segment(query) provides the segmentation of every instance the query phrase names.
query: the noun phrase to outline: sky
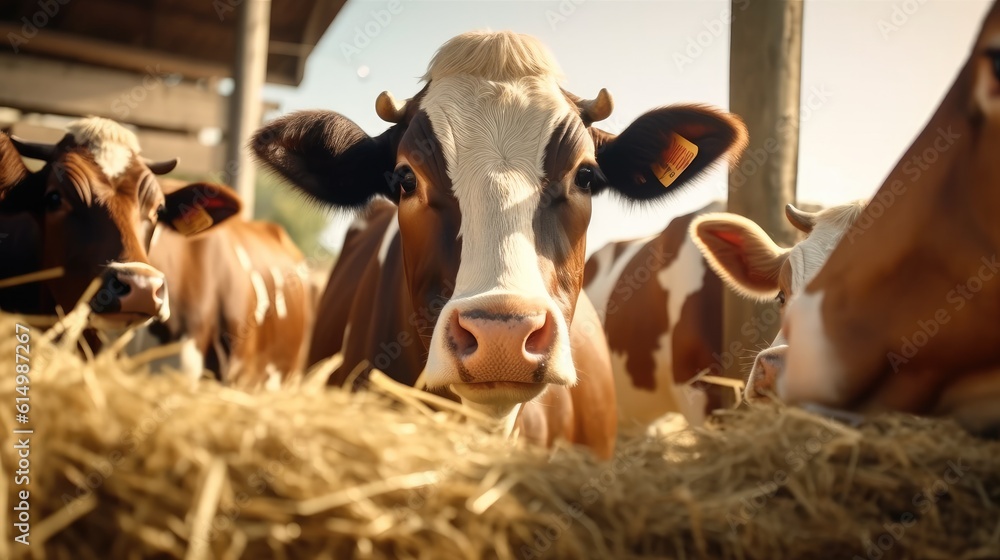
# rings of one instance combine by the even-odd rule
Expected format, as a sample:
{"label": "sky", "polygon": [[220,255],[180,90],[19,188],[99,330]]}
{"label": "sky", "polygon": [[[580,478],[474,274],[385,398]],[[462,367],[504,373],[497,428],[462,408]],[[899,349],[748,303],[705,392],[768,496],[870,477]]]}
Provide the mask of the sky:
{"label": "sky", "polygon": [[[511,30],[536,36],[551,49],[566,76],[564,88],[589,99],[605,86],[616,101],[613,116],[595,126],[618,133],[636,117],[654,107],[676,103],[705,103],[728,109],[729,26],[723,21],[730,8],[730,1],[708,0],[349,0],[308,59],[304,81],[297,87],[266,86],[265,98],[280,102],[280,114],[302,109],[329,109],[350,117],[372,136],[390,126],[375,115],[374,100],[385,89],[401,100],[410,97],[422,87],[419,80],[436,49],[452,36],[473,29]],[[934,111],[967,57],[991,0],[806,0],[803,32],[802,93],[797,200],[830,205],[871,196]],[[609,195],[596,197],[588,238],[588,255],[610,241],[656,234],[674,218],[726,196],[726,173],[719,169],[662,204],[649,207],[626,206]],[[350,217],[335,213],[322,242],[333,249],[339,246]]]}

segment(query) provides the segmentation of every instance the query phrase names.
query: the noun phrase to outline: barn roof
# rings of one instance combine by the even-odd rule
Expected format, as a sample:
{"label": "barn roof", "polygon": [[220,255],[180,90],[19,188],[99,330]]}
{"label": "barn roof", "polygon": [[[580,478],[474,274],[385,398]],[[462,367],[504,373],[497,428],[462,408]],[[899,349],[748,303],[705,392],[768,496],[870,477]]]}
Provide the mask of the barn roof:
{"label": "barn roof", "polygon": [[[144,73],[148,66],[159,64],[159,72],[177,73],[189,78],[229,76],[235,55],[235,32],[239,5],[247,0],[88,0],[84,2],[69,0],[7,0],[0,5],[0,51],[26,52],[61,59]],[[272,3],[267,78],[268,83],[298,85],[303,78],[305,61],[346,0],[277,0]]]}

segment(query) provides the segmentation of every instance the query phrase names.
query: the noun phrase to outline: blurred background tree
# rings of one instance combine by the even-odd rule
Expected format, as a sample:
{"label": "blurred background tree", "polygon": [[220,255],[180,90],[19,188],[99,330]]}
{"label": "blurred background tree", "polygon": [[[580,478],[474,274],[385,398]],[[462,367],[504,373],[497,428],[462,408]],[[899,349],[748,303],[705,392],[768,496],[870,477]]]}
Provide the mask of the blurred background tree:
{"label": "blurred background tree", "polygon": [[320,235],[327,225],[329,219],[327,211],[295,192],[276,177],[267,173],[257,173],[256,181],[255,219],[270,221],[277,223],[284,227],[302,252],[309,258],[323,258],[329,253],[321,247]]}

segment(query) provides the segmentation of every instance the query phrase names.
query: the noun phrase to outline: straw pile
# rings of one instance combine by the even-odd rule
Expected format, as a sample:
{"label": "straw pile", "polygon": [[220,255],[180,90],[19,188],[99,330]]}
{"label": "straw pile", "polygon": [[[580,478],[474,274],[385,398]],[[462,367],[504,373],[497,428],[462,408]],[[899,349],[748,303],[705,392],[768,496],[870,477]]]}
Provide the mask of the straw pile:
{"label": "straw pile", "polygon": [[[1000,444],[972,438],[951,422],[885,415],[856,430],[795,409],[762,408],[723,414],[705,428],[622,440],[614,461],[600,464],[583,451],[565,447],[549,450],[530,448],[486,431],[481,423],[450,411],[433,411],[421,393],[380,382],[368,393],[354,395],[322,386],[322,370],[280,392],[243,393],[208,382],[196,386],[170,375],[146,377],[139,363],[114,357],[112,349],[87,362],[32,330],[29,424],[14,421],[15,383],[12,365],[0,368],[2,442],[0,488],[0,558],[111,559],[149,558],[278,559],[351,558],[967,558],[1000,557]],[[30,484],[15,482],[17,429],[30,427]],[[30,547],[14,542],[19,491],[30,491]],[[14,318],[0,315],[0,359],[14,365]]]}

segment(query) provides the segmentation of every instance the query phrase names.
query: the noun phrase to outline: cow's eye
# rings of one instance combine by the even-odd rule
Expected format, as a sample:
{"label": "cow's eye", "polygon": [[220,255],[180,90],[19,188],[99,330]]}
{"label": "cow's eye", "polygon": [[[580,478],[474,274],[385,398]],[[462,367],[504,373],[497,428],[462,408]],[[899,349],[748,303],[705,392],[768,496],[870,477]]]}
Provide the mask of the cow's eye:
{"label": "cow's eye", "polygon": [[989,49],[985,53],[991,64],[992,69],[994,76],[994,78],[1000,81],[1000,49]]}
{"label": "cow's eye", "polygon": [[417,184],[417,180],[414,172],[408,167],[401,167],[394,172],[392,190],[405,196],[411,194],[416,190]]}
{"label": "cow's eye", "polygon": [[62,205],[62,197],[59,191],[54,190],[44,194],[44,203],[46,211],[50,212],[54,212],[60,209]]}
{"label": "cow's eye", "polygon": [[588,166],[585,166],[578,169],[575,178],[575,185],[583,191],[590,191],[594,185],[596,173],[595,173],[594,169]]}
{"label": "cow's eye", "polygon": [[784,306],[786,302],[786,296],[784,292],[785,291],[779,291],[775,299],[778,302],[780,306]]}

